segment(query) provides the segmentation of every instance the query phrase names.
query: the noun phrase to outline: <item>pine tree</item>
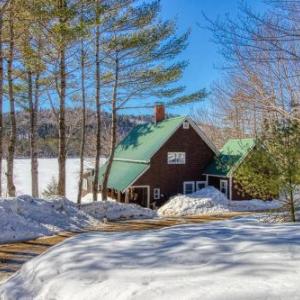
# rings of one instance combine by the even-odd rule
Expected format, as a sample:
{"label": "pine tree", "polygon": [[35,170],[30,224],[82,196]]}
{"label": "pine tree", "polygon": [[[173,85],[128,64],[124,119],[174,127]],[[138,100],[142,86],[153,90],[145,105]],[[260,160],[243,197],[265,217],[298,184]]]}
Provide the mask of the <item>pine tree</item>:
{"label": "pine tree", "polygon": [[39,197],[38,167],[37,131],[40,91],[40,77],[45,67],[42,61],[41,54],[41,25],[39,22],[40,17],[36,1],[27,1],[23,8],[23,21],[26,25],[20,42],[19,51],[22,58],[21,60],[25,70],[27,85],[27,96],[28,108],[30,116],[30,147],[31,169],[31,189],[33,197]]}
{"label": "pine tree", "polygon": [[43,189],[42,196],[46,198],[50,198],[58,195],[58,183],[54,176],[52,177],[50,182],[49,182],[47,186],[44,190]]}
{"label": "pine tree", "polygon": [[[86,81],[86,73],[87,55],[87,51],[84,46],[85,42],[84,36],[82,36],[80,40],[80,59],[81,87],[82,119],[82,123],[80,147],[80,167],[79,176],[78,189],[77,202],[80,206],[81,202],[82,190],[83,181],[84,163],[84,159],[86,139]],[[81,26],[85,26],[84,14],[83,10],[84,6],[82,2],[81,21]]]}
{"label": "pine tree", "polygon": [[298,121],[284,119],[272,122],[264,126],[264,129],[257,141],[257,147],[245,164],[242,165],[237,174],[237,180],[242,183],[244,190],[252,194],[258,193],[259,194],[263,193],[266,196],[282,195],[285,206],[288,210],[292,221],[296,222],[295,205],[297,201],[297,191],[300,184],[300,126]]}
{"label": "pine tree", "polygon": [[[67,93],[70,87],[70,83],[69,79],[71,74],[70,70],[68,69],[74,53],[76,43],[80,38],[82,34],[82,28],[80,20],[81,4],[82,1],[61,0],[57,1],[53,0],[49,1],[44,0],[43,11],[44,21],[44,25],[47,29],[47,35],[43,38],[47,39],[48,44],[44,53],[47,58],[47,65],[48,71],[51,75],[49,81],[49,87],[56,90],[58,101],[58,107],[57,112],[54,108],[54,104],[51,100],[51,105],[57,116],[59,126],[58,153],[59,174],[58,175],[58,194],[65,197],[66,187],[66,169],[67,147],[66,107],[68,102]],[[48,95],[50,98],[54,95]]]}
{"label": "pine tree", "polygon": [[104,36],[102,43],[103,49],[103,81],[107,83],[106,89],[111,89],[111,98],[106,101],[110,102],[112,121],[111,132],[110,153],[103,178],[102,191],[102,199],[107,200],[107,186],[113,160],[116,143],[116,123],[118,111],[127,107],[129,102],[133,100],[140,100],[152,97],[157,99],[164,98],[173,99],[168,102],[174,105],[202,99],[205,95],[204,91],[199,91],[192,94],[183,96],[176,98],[176,96],[184,91],[184,87],[179,87],[174,85],[178,79],[180,79],[187,64],[185,61],[174,62],[175,58],[186,48],[189,33],[187,32],[180,36],[176,36],[176,26],[175,22],[169,21],[163,22],[159,20],[158,16],[160,8],[160,1],[155,1],[144,4],[139,4],[139,1],[129,1],[123,9],[110,20],[109,24],[110,32]]}

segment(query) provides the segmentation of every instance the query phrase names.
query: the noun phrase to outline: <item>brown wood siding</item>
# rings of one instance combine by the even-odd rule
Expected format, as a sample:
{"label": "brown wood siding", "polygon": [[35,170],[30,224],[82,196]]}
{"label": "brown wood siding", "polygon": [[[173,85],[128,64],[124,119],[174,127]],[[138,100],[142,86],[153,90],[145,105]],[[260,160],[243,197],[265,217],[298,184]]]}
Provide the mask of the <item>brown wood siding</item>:
{"label": "brown wood siding", "polygon": [[[201,175],[214,156],[214,152],[210,148],[199,136],[194,129],[190,125],[189,129],[183,129],[181,125],[177,130],[162,147],[151,159],[150,167],[142,177],[137,180],[133,185],[150,185],[150,203],[153,202],[153,188],[160,188],[160,191],[163,196],[160,200],[155,200],[157,205],[161,205],[170,197],[179,193],[183,193],[183,181],[200,181],[205,180],[205,176]],[[167,156],[168,152],[186,152],[186,164],[169,165],[167,161]]]}

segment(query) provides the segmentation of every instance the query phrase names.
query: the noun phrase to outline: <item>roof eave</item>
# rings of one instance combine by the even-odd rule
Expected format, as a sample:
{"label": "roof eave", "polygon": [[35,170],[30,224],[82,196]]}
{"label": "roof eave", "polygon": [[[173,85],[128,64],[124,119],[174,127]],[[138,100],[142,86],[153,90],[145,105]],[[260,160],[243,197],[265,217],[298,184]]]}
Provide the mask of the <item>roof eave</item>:
{"label": "roof eave", "polygon": [[230,177],[229,173],[223,175],[211,173],[204,173],[202,174],[207,176],[222,177]]}
{"label": "roof eave", "polygon": [[229,176],[233,176],[233,174],[238,168],[247,157],[249,154],[253,149],[256,145],[256,143],[254,143],[240,159],[235,163],[229,171],[228,174]]}
{"label": "roof eave", "polygon": [[127,189],[131,186],[140,178],[150,169],[150,163],[147,168],[140,173],[128,186],[121,191],[122,192],[124,193]]}

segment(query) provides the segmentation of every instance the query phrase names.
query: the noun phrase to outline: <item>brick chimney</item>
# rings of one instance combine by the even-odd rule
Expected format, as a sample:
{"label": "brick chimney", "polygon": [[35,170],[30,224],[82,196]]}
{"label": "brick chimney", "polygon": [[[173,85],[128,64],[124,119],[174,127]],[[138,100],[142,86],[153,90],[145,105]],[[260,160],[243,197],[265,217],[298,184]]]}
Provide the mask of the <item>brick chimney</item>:
{"label": "brick chimney", "polygon": [[155,113],[154,115],[156,124],[157,123],[163,121],[165,118],[165,107],[163,103],[156,103],[155,106]]}

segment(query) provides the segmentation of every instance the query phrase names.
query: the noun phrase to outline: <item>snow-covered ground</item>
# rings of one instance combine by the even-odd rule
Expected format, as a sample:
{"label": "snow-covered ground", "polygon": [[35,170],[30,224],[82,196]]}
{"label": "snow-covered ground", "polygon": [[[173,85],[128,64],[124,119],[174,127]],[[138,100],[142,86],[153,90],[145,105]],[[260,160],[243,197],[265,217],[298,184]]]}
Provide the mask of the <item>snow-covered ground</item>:
{"label": "snow-covered ground", "polygon": [[82,211],[78,210],[76,205],[72,202],[66,199],[62,198],[48,200],[36,199],[26,195],[25,195],[14,198],[0,198],[0,226],[1,230],[0,237],[0,243],[31,239],[47,235],[52,235],[56,233],[68,230],[77,231],[83,228],[94,225],[99,222],[91,216]]}
{"label": "snow-covered ground", "polygon": [[[14,167],[14,176],[17,195],[31,194],[31,173],[30,159],[16,159]],[[72,201],[76,203],[78,187],[79,165],[79,158],[69,158],[66,162],[66,172],[67,176],[66,185],[66,197]],[[58,162],[56,158],[38,159],[39,165],[39,179],[40,193],[44,192],[43,191],[51,181],[53,177],[57,179],[58,175]],[[6,186],[6,179],[3,174],[3,191],[5,196]],[[86,167],[91,167],[92,165],[91,160],[87,160],[85,164]],[[4,161],[4,166],[3,173],[5,174],[6,165],[6,161]],[[100,161],[104,162],[105,158]]]}
{"label": "snow-covered ground", "polygon": [[300,291],[300,224],[292,224],[268,225],[260,223],[255,218],[238,218],[233,220],[196,225],[177,226],[162,230],[124,233],[91,233],[83,234],[67,240],[28,262],[12,277],[5,283],[0,286],[0,299],[6,300],[23,299],[47,300],[82,299],[120,299],[168,299],[228,299],[233,300],[246,299],[299,299]]}
{"label": "snow-covered ground", "polygon": [[284,204],[280,201],[276,200],[268,201],[264,201],[257,199],[251,199],[253,200],[234,201],[230,201],[229,204],[230,209],[234,211],[252,211],[269,210],[281,208],[280,207]]}
{"label": "snow-covered ground", "polygon": [[78,209],[76,204],[66,199],[59,198],[46,200],[33,198],[27,195],[23,195],[15,198],[0,198],[0,243],[11,242],[21,240],[26,240],[48,235],[52,235],[56,233],[68,230],[75,231],[96,225],[105,218],[109,220],[145,218],[152,218],[157,215],[153,210],[141,207],[137,205],[119,203],[115,201],[99,202],[82,205],[82,209]]}
{"label": "snow-covered ground", "polygon": [[85,204],[81,207],[83,211],[99,220],[101,220],[105,218],[109,220],[130,219],[137,219],[153,218],[157,216],[156,212],[148,208],[144,208],[138,205],[134,204],[128,204],[120,203],[111,200],[103,202],[99,201],[94,203]]}
{"label": "snow-covered ground", "polygon": [[[89,193],[87,194],[81,198],[81,202],[82,204],[93,203],[93,194],[91,193]],[[97,195],[97,201],[102,201],[102,195],[103,194],[99,193]],[[109,197],[108,196],[107,200],[112,201],[114,201],[114,199],[113,199]]]}
{"label": "snow-covered ground", "polygon": [[249,211],[266,210],[278,208],[282,205],[279,201],[264,201],[260,200],[238,201],[230,201],[218,190],[213,187],[209,186],[192,194],[186,195],[179,195],[172,198],[164,205],[157,211],[160,216],[183,216],[194,215],[209,214],[222,213],[232,211]]}

